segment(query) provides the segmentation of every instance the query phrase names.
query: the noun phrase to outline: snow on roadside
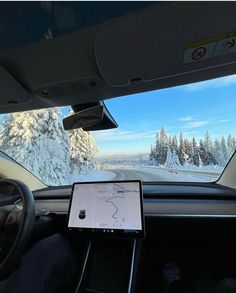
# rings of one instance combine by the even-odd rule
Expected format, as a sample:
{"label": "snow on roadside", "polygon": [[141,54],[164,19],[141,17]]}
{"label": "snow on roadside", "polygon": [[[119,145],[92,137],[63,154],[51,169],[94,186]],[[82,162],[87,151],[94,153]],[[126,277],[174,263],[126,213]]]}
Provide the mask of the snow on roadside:
{"label": "snow on roadside", "polygon": [[204,170],[199,170],[198,174],[196,170],[192,171],[196,173],[191,173],[191,171],[189,170],[182,170],[185,172],[181,172],[181,170],[175,170],[157,167],[152,166],[150,167],[130,168],[130,169],[142,172],[146,172],[144,173],[157,176],[157,181],[170,181],[175,182],[179,181],[186,182],[211,182],[217,180],[219,176],[219,173],[211,174],[213,175],[204,174]]}
{"label": "snow on roadside", "polygon": [[202,172],[206,172],[215,173],[217,174],[222,173],[223,169],[224,171],[224,167],[216,165],[200,166],[200,167],[192,165],[189,165],[185,166],[179,166],[177,169],[185,171],[185,170],[188,171],[196,171],[200,173]]}
{"label": "snow on roadside", "polygon": [[110,171],[92,170],[91,170],[86,173],[81,175],[82,174],[74,174],[71,178],[71,183],[78,182],[95,181],[107,181],[115,179],[116,175],[114,172]]}
{"label": "snow on roadside", "polygon": [[223,172],[224,168],[220,166],[216,165],[202,166],[200,167],[192,165],[182,166],[178,166],[174,168],[166,168],[165,166],[161,165],[159,166],[146,166],[146,168],[161,169],[168,170],[172,171],[170,170],[176,171],[174,170],[181,171],[185,171],[194,172],[205,173],[203,172],[210,173],[214,173],[217,175]]}

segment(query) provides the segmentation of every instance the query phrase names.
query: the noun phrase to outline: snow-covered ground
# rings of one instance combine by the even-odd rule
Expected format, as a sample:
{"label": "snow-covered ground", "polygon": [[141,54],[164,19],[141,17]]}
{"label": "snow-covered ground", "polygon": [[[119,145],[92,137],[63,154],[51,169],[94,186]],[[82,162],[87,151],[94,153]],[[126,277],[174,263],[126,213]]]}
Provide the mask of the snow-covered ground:
{"label": "snow-covered ground", "polygon": [[77,182],[95,181],[102,181],[102,180],[106,181],[113,180],[115,179],[116,175],[114,172],[110,171],[92,170],[83,175],[74,175],[72,178],[72,182],[70,183]]}
{"label": "snow-covered ground", "polygon": [[[216,165],[200,166],[200,167],[193,165],[189,165],[185,166],[179,166],[173,169],[176,169],[174,170],[185,171],[200,172],[214,173],[219,174],[217,173],[222,173],[224,167]],[[163,168],[165,168],[164,166]]]}
{"label": "snow-covered ground", "polygon": [[[151,175],[156,175],[161,178],[159,179],[162,181],[176,181],[201,182],[209,182],[217,180],[221,173],[221,170],[217,169],[203,168],[186,168],[172,169],[156,167],[149,166],[151,167],[142,167],[138,169],[139,171],[144,172]],[[134,169],[137,170],[137,168]]]}

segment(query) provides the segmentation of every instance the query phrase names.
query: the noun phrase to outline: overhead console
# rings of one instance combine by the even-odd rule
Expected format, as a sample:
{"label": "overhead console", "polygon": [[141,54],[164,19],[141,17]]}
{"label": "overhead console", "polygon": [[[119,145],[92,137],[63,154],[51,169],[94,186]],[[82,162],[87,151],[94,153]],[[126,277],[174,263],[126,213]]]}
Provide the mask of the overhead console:
{"label": "overhead console", "polygon": [[221,74],[220,69],[217,73],[217,67],[232,64],[236,62],[236,27],[233,18],[229,17],[233,12],[236,13],[236,6],[229,3],[201,3],[171,3],[159,5],[148,8],[142,12],[130,15],[106,27],[98,33],[95,45],[95,53],[97,64],[104,79],[110,86],[117,87],[121,87],[179,76],[215,68],[215,74]]}

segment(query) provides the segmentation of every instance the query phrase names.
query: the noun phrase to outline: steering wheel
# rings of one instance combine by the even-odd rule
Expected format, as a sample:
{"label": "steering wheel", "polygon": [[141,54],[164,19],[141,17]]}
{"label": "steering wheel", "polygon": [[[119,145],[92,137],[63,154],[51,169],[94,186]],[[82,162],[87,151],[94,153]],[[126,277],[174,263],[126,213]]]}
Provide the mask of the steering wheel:
{"label": "steering wheel", "polygon": [[7,277],[12,273],[18,262],[28,242],[32,229],[34,223],[35,215],[35,208],[34,199],[32,194],[28,187],[23,183],[17,180],[5,179],[0,179],[0,194],[1,192],[1,186],[8,184],[13,186],[17,191],[17,196],[19,193],[21,200],[21,204],[0,205],[0,279],[3,279]]}

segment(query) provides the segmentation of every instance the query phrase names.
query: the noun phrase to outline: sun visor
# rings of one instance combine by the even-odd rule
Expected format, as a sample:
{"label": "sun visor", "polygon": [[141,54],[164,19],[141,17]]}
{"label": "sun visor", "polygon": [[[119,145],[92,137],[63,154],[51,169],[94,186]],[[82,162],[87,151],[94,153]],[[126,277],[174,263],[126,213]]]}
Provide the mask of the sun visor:
{"label": "sun visor", "polygon": [[119,87],[151,81],[169,78],[187,74],[191,72],[197,72],[214,68],[218,68],[226,64],[236,63],[236,26],[234,18],[231,16],[236,14],[236,3],[214,2],[199,3],[195,2],[183,3],[174,2],[161,5],[157,5],[142,12],[131,15],[112,24],[98,34],[95,45],[95,53],[97,64],[102,75],[105,80],[110,86]]}
{"label": "sun visor", "polygon": [[12,107],[18,105],[16,104],[21,104],[30,102],[31,98],[30,94],[26,91],[24,87],[16,80],[13,77],[1,64],[0,66],[0,107],[5,107],[10,109]]}

